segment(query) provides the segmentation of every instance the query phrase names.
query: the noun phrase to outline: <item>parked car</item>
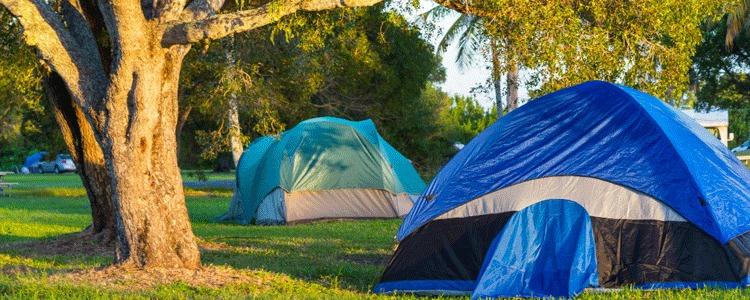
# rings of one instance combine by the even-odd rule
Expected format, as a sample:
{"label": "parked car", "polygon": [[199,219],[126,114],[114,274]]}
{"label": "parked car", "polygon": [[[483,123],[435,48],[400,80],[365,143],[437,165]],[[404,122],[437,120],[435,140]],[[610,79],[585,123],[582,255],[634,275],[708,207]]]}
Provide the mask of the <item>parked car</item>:
{"label": "parked car", "polygon": [[74,172],[77,170],[75,165],[71,156],[67,154],[58,154],[55,160],[51,161],[44,161],[39,163],[39,169],[38,167],[40,173],[55,173]]}
{"label": "parked car", "polygon": [[750,150],[750,139],[739,146],[732,149],[730,150],[734,153],[746,152],[746,151]]}

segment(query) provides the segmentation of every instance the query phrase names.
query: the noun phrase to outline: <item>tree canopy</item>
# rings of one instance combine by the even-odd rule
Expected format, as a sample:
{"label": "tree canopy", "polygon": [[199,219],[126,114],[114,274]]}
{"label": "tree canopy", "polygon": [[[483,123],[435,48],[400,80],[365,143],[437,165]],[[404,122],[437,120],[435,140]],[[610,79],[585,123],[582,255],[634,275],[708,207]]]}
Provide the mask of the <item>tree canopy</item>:
{"label": "tree canopy", "polygon": [[728,28],[727,24],[729,16],[718,22],[705,24],[703,43],[697,48],[691,71],[695,101],[694,105],[696,109],[703,110],[721,108],[730,110],[730,131],[735,133],[736,139],[730,143],[734,145],[750,138],[750,81],[750,37],[747,33],[747,29],[738,32],[731,47],[725,46]]}
{"label": "tree canopy", "polygon": [[553,1],[528,0],[518,1],[494,0],[475,3],[468,6],[459,1],[436,1],[441,4],[465,13],[475,14],[483,18],[489,35],[498,37],[498,47],[506,66],[513,66],[515,62],[531,73],[526,83],[533,96],[553,91],[583,81],[597,79],[627,84],[646,91],[667,100],[680,99],[686,90],[689,82],[687,75],[696,46],[701,42],[701,24],[707,20],[715,20],[721,16],[724,8],[733,3],[719,0],[703,1],[699,0],[679,1],[670,0],[626,1]]}
{"label": "tree canopy", "polygon": [[[443,71],[431,45],[421,37],[419,30],[396,12],[383,11],[380,7],[353,11],[335,11],[313,14],[300,14],[281,21],[279,25],[248,33],[234,35],[234,42],[223,42],[210,46],[206,54],[195,50],[187,59],[183,78],[182,107],[193,105],[197,108],[194,121],[189,127],[206,129],[194,122],[214,123],[211,130],[197,131],[203,145],[225,147],[204,147],[210,158],[226,148],[226,143],[216,142],[227,135],[221,133],[226,127],[217,115],[221,114],[226,97],[232,93],[240,98],[244,133],[251,137],[276,133],[305,119],[321,115],[333,115],[357,120],[370,118],[375,121],[385,137],[393,141],[395,147],[409,154],[423,154],[426,150],[416,145],[421,138],[424,117],[419,114],[431,114],[418,100],[429,82],[443,79]],[[229,65],[223,55],[232,46],[237,62]]]}
{"label": "tree canopy", "polygon": [[0,96],[0,150],[0,169],[9,169],[16,165],[30,152],[36,150],[47,150],[53,152],[62,151],[65,147],[54,119],[50,115],[48,103],[43,95],[41,75],[41,71],[32,49],[24,44],[22,40],[22,28],[4,8],[0,8],[0,40]]}

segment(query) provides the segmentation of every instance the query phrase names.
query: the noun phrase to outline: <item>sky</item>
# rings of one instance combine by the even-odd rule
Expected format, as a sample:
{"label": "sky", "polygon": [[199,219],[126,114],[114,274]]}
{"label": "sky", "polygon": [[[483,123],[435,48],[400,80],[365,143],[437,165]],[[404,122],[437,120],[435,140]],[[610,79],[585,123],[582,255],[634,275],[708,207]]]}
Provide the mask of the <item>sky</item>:
{"label": "sky", "polygon": [[[455,60],[458,50],[457,44],[453,43],[442,56],[443,65],[446,69],[446,80],[438,86],[451,95],[455,94],[467,96],[473,96],[479,101],[482,106],[489,109],[494,105],[494,91],[489,91],[489,93],[473,94],[471,92],[472,88],[484,84],[490,76],[489,64],[483,57],[478,56],[476,61],[470,66],[460,68]],[[411,21],[416,21],[421,13],[425,12],[436,5],[434,2],[427,0],[422,0],[422,6],[416,14],[406,14]],[[448,16],[440,22],[439,27],[445,31],[460,14],[456,13],[454,15]],[[432,36],[424,35],[436,46],[440,40],[441,36],[439,33]],[[521,86],[519,93],[520,99],[528,99],[528,94],[526,89]],[[522,79],[524,74],[520,74]]]}

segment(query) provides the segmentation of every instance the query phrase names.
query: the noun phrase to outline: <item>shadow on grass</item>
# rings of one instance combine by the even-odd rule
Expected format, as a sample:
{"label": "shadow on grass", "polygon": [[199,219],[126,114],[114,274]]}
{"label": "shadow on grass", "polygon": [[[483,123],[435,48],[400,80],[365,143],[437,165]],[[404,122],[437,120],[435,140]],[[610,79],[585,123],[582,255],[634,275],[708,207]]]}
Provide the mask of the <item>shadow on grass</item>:
{"label": "shadow on grass", "polygon": [[[90,223],[90,209],[88,200],[84,198],[56,197],[43,198],[26,196],[20,197],[0,197],[0,233],[20,236],[24,233],[26,237],[37,238],[54,234],[68,233],[81,230]],[[9,239],[0,237],[0,243]]]}
{"label": "shadow on grass", "polygon": [[105,246],[87,233],[75,233],[57,236],[52,238],[34,239],[30,240],[24,237],[0,235],[0,239],[13,240],[22,240],[15,242],[0,244],[0,273],[8,275],[18,275],[41,274],[49,275],[74,272],[86,269],[102,267],[112,263],[114,252],[112,246]]}
{"label": "shadow on grass", "polygon": [[376,284],[393,251],[393,237],[398,221],[343,221],[316,224],[273,227],[245,226],[221,226],[226,235],[219,235],[214,232],[204,232],[205,228],[195,229],[204,239],[201,244],[203,251],[203,262],[207,264],[224,265],[242,269],[256,269],[285,274],[298,279],[319,283],[325,286],[339,286],[343,288],[367,292]]}
{"label": "shadow on grass", "polygon": [[[194,231],[200,240],[204,265],[225,266],[242,270],[263,270],[328,287],[340,287],[350,290],[367,292],[376,283],[393,250],[393,237],[399,224],[398,220],[341,221],[277,227],[246,226],[214,222],[214,218],[226,211],[232,191],[216,196],[203,194],[195,195],[188,191],[187,202]],[[90,209],[86,196],[78,197],[58,188],[34,188],[9,198],[0,198],[0,273],[13,276],[18,273],[27,273],[52,275],[90,270],[110,265],[113,260],[112,250],[97,249],[95,244],[75,238],[75,234],[62,234],[81,230],[90,223]],[[217,190],[206,192],[223,193]]]}

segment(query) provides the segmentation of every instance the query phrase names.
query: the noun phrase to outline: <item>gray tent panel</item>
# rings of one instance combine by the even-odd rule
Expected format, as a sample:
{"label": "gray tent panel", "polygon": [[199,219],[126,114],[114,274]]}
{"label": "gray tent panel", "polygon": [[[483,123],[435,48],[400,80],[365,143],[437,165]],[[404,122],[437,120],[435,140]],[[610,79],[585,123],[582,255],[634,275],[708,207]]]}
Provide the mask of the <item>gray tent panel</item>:
{"label": "gray tent panel", "polygon": [[264,198],[259,207],[257,213],[257,224],[262,225],[280,225],[285,223],[285,204],[284,200],[285,196],[283,189],[277,188],[270,193]]}

